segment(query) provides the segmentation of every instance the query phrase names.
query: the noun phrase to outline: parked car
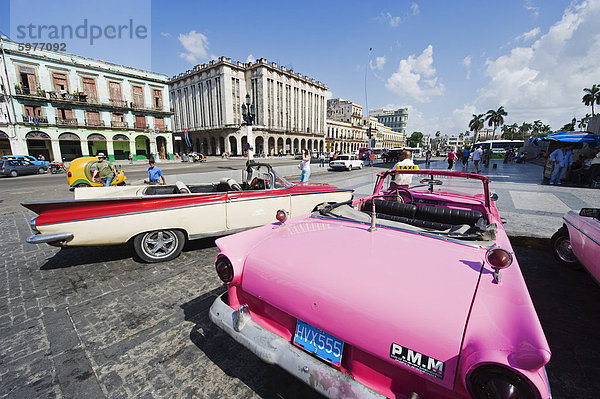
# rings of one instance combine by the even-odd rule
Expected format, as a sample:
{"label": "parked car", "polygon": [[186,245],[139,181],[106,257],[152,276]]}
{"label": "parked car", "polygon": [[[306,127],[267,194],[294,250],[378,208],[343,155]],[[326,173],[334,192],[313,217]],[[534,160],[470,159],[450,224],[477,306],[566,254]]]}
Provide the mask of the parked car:
{"label": "parked car", "polygon": [[[69,186],[74,187],[101,187],[103,186],[100,180],[93,180],[93,171],[92,166],[98,162],[98,157],[82,157],[72,160],[67,170],[67,178]],[[121,167],[122,166],[115,165],[119,175],[112,181],[111,186],[124,185],[126,178],[125,174]]]}
{"label": "parked car", "polygon": [[2,157],[2,160],[24,160],[28,161],[34,165],[39,166],[44,166],[47,170],[49,166],[49,161],[43,160],[39,160],[33,156],[29,155],[6,155]]}
{"label": "parked car", "polygon": [[22,159],[2,159],[0,162],[0,175],[7,176],[16,177],[20,175],[35,174],[39,174],[46,173],[48,169],[45,165],[36,165],[28,160]]}
{"label": "parked car", "polygon": [[243,171],[241,184],[229,177],[214,183],[187,185],[181,182],[171,185],[108,187],[97,189],[75,188],[75,199],[70,201],[26,202],[21,205],[40,215],[32,220],[31,227],[35,234],[28,239],[28,243],[44,243],[63,247],[120,244],[131,242],[138,256],[146,262],[157,262],[170,260],[178,256],[187,240],[227,234],[274,221],[275,210],[282,208],[290,209],[294,216],[310,212],[318,204],[324,201],[344,201],[352,198],[352,190],[316,183],[296,185],[289,182],[278,174],[268,164],[254,163]]}
{"label": "parked car", "polygon": [[[351,201],[321,205],[311,214],[288,219],[286,209],[276,213],[280,222],[215,240],[220,251],[215,262],[217,275],[227,286],[227,292],[215,300],[210,310],[210,320],[267,363],[277,364],[327,397],[380,398],[552,398],[544,366],[550,359],[551,353],[516,259],[490,192],[488,178],[480,175],[447,171],[391,171],[379,172],[373,195]],[[410,174],[415,183],[408,188],[385,189],[395,174]]]}
{"label": "parked car", "polygon": [[581,264],[599,284],[600,282],[600,236],[600,208],[584,208],[578,213],[571,210],[563,216],[564,224],[551,238],[552,250],[554,257],[561,263],[572,268],[579,268]]}
{"label": "parked car", "polygon": [[351,154],[344,154],[339,156],[334,160],[329,162],[329,167],[332,169],[343,169],[351,171],[353,169],[363,169],[363,161],[359,159],[357,155]]}

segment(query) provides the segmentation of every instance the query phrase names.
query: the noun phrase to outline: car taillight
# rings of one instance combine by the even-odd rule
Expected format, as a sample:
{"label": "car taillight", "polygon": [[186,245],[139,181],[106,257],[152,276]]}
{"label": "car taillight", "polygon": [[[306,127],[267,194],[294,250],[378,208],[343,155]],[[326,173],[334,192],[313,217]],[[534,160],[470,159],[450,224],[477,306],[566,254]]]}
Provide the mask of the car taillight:
{"label": "car taillight", "polygon": [[216,260],[215,265],[216,271],[219,277],[223,282],[228,283],[233,280],[234,273],[232,264],[227,257],[223,255],[219,255]]}
{"label": "car taillight", "polygon": [[67,175],[69,178],[72,177],[72,173],[69,171],[68,170]]}
{"label": "car taillight", "polygon": [[495,248],[487,251],[486,256],[487,262],[495,269],[504,269],[508,267],[512,264],[513,258],[511,254],[507,251],[503,249],[499,248]]}

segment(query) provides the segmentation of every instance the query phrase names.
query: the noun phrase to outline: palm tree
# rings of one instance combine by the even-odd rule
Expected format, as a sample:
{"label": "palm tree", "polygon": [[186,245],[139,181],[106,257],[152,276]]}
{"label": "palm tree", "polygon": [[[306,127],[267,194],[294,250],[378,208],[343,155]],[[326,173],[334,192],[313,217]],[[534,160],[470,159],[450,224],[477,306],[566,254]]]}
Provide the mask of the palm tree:
{"label": "palm tree", "polygon": [[477,115],[473,114],[473,118],[472,119],[469,123],[469,130],[474,132],[474,137],[476,137],[478,132],[479,132],[484,125],[484,114],[479,114]]}
{"label": "palm tree", "polygon": [[587,106],[591,105],[592,112],[592,116],[594,116],[594,103],[599,104],[600,106],[600,87],[597,86],[599,85],[594,84],[591,89],[589,88],[584,88],[583,90],[585,94],[582,99],[582,102]]}
{"label": "palm tree", "polygon": [[529,135],[532,125],[528,123],[524,122],[523,123],[519,128],[519,133],[521,137],[519,138],[524,138],[528,136],[530,136]]}
{"label": "palm tree", "polygon": [[537,120],[533,122],[532,127],[532,134],[535,136],[540,135],[538,134],[542,131],[543,125],[543,124],[541,120]]}
{"label": "palm tree", "polygon": [[504,123],[504,116],[507,116],[507,112],[504,109],[502,105],[497,111],[489,110],[486,114],[485,120],[488,122],[488,126],[493,126],[493,133],[492,140],[494,137],[496,128]]}

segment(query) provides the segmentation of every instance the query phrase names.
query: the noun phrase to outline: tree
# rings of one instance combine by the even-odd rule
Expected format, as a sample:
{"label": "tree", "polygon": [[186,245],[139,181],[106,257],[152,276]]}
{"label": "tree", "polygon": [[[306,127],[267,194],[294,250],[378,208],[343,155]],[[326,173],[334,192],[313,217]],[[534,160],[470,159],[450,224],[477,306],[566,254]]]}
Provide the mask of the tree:
{"label": "tree", "polygon": [[477,134],[481,129],[484,125],[484,114],[473,114],[473,118],[472,119],[469,123],[469,130],[474,132],[473,133],[475,138],[477,137]]}
{"label": "tree", "polygon": [[532,127],[532,134],[535,136],[539,135],[542,130],[543,124],[541,120],[537,120],[533,122]]}
{"label": "tree", "polygon": [[592,115],[593,117],[594,115],[594,103],[600,105],[600,87],[597,86],[599,85],[594,84],[591,89],[589,88],[585,88],[583,89],[584,93],[586,93],[582,98],[582,102],[587,106],[591,105]]}
{"label": "tree", "polygon": [[421,145],[423,137],[423,133],[414,131],[411,135],[407,140],[407,142],[410,147],[417,147]]}
{"label": "tree", "polygon": [[528,123],[524,122],[523,123],[518,129],[519,134],[521,139],[523,139],[529,136],[530,135],[530,131],[532,127],[532,125]]}
{"label": "tree", "polygon": [[497,111],[489,110],[486,114],[485,120],[488,122],[488,126],[493,126],[493,133],[492,140],[494,137],[496,128],[504,123],[504,116],[507,116],[507,112],[504,109],[502,105]]}

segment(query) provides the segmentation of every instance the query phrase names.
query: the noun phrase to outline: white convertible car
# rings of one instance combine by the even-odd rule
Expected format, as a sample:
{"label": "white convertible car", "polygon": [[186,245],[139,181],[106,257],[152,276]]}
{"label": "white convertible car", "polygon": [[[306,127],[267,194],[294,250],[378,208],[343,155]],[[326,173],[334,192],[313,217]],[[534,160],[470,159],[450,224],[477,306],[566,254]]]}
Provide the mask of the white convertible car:
{"label": "white convertible car", "polygon": [[76,189],[74,201],[26,202],[22,205],[39,215],[31,220],[31,228],[35,234],[28,239],[28,243],[47,243],[51,245],[64,247],[121,244],[131,242],[138,256],[146,262],[157,262],[173,259],[181,252],[186,240],[229,234],[245,229],[275,222],[276,212],[282,208],[294,216],[309,213],[320,203],[345,201],[352,199],[352,190],[339,188],[326,184],[294,184],[277,174],[268,164],[252,163],[242,172],[241,183],[227,177],[218,182],[196,185],[186,185],[180,181],[176,185],[154,186],[132,186]]}
{"label": "white convertible car", "polygon": [[350,171],[353,169],[363,169],[363,160],[358,159],[357,155],[351,154],[342,154],[344,155],[339,155],[336,159],[330,162],[329,165],[331,169],[346,169]]}

